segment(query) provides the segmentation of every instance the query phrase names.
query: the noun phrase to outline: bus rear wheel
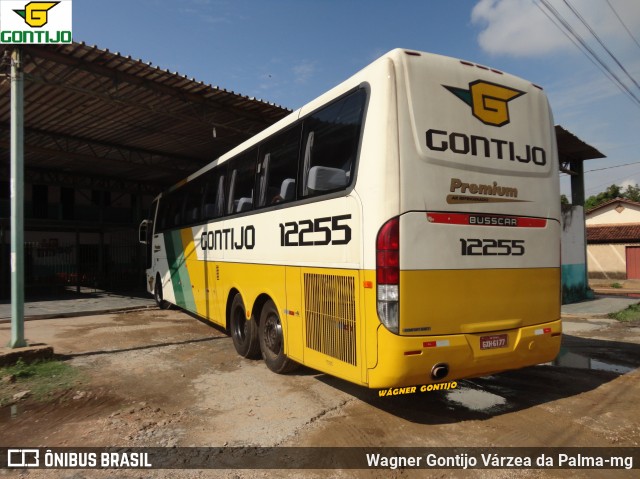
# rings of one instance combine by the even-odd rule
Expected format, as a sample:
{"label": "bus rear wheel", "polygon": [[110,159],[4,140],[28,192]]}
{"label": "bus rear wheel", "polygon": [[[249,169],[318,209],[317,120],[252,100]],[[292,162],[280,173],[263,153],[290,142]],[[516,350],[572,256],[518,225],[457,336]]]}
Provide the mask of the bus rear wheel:
{"label": "bus rear wheel", "polygon": [[260,348],[262,352],[262,356],[268,368],[275,373],[282,374],[295,370],[300,365],[287,357],[284,351],[284,340],[281,323],[278,312],[273,302],[270,300],[263,306],[260,319],[259,332]]}
{"label": "bus rear wheel", "polygon": [[154,287],[154,298],[157,305],[159,309],[165,310],[170,308],[171,304],[167,301],[163,300],[162,286],[160,277],[161,276],[157,275]]}
{"label": "bus rear wheel", "polygon": [[255,319],[247,320],[246,315],[246,310],[241,295],[237,293],[233,300],[230,312],[229,325],[234,346],[239,355],[246,358],[258,358],[260,354],[260,346],[258,338],[258,329]]}

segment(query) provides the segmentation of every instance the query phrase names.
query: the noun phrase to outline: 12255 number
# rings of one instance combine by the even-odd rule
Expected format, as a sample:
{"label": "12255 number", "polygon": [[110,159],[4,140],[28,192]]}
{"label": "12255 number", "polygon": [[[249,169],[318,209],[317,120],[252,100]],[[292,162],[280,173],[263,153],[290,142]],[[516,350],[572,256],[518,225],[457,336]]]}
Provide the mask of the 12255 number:
{"label": "12255 number", "polygon": [[499,256],[522,256],[525,252],[525,240],[491,239],[480,239],[470,238],[468,239],[460,239],[461,245],[461,252],[462,256],[490,256],[494,255]]}
{"label": "12255 number", "polygon": [[343,215],[282,223],[279,224],[280,230],[280,234],[281,246],[302,246],[325,245],[344,245],[349,243],[352,236],[352,232],[350,226],[344,222],[351,219],[351,214]]}

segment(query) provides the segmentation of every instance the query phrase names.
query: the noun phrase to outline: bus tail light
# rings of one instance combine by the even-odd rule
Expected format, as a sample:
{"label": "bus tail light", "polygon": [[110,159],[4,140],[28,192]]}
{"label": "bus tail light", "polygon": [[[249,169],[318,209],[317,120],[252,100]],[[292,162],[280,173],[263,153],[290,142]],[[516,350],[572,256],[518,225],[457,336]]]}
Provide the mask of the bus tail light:
{"label": "bus tail light", "polygon": [[399,218],[395,217],[386,222],[379,231],[376,242],[376,266],[377,288],[377,310],[379,319],[386,328],[397,335],[399,330]]}

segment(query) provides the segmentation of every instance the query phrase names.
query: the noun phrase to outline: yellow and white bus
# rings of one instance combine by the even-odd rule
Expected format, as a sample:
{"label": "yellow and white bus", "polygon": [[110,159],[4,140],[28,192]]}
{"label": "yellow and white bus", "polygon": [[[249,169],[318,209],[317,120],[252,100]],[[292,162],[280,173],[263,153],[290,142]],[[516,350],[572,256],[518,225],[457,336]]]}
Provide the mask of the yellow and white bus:
{"label": "yellow and white bus", "polygon": [[550,361],[558,354],[561,338],[560,303],[560,213],[557,148],[551,112],[542,88],[516,77],[472,62],[396,48],[344,82],[221,157],[154,199],[150,219],[141,224],[141,238],[149,247],[148,289],[160,306],[176,305],[227,329],[240,356],[263,358],[268,368],[281,374],[300,364],[370,388],[388,388],[473,377]]}

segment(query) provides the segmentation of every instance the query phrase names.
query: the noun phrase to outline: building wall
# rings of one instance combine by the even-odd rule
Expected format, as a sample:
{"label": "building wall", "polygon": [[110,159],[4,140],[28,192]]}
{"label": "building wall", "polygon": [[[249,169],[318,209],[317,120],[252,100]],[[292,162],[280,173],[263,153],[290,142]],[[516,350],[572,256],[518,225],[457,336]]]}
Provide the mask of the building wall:
{"label": "building wall", "polygon": [[625,223],[640,223],[640,207],[623,202],[619,203],[615,202],[595,211],[593,211],[586,216],[586,222],[587,226],[600,225],[624,224]]}
{"label": "building wall", "polygon": [[[28,295],[46,293],[69,287],[90,287],[114,290],[127,289],[133,291],[144,288],[145,249],[138,242],[137,228],[141,220],[147,215],[152,199],[152,195],[78,188],[74,189],[59,185],[39,185],[27,183],[24,189],[25,290]],[[10,292],[9,252],[10,248],[10,199],[8,182],[2,181],[0,185],[0,298],[7,298]]]}
{"label": "building wall", "polygon": [[587,247],[589,279],[626,279],[626,253],[625,251],[626,245],[622,244],[591,244]]}
{"label": "building wall", "polygon": [[594,244],[588,245],[588,270],[590,279],[608,279],[612,280],[627,279],[626,249],[630,246],[640,247],[640,241],[635,243],[613,244]]}
{"label": "building wall", "polygon": [[[52,185],[36,185],[26,183],[24,190],[24,210],[27,223],[32,219],[39,220],[86,222],[93,224],[99,229],[105,225],[113,224],[137,226],[147,213],[153,199],[152,195],[132,194],[128,193],[86,189],[74,189],[72,193],[71,204],[64,204],[62,186]],[[8,183],[3,181],[0,185],[0,218],[10,218],[10,201]]]}

